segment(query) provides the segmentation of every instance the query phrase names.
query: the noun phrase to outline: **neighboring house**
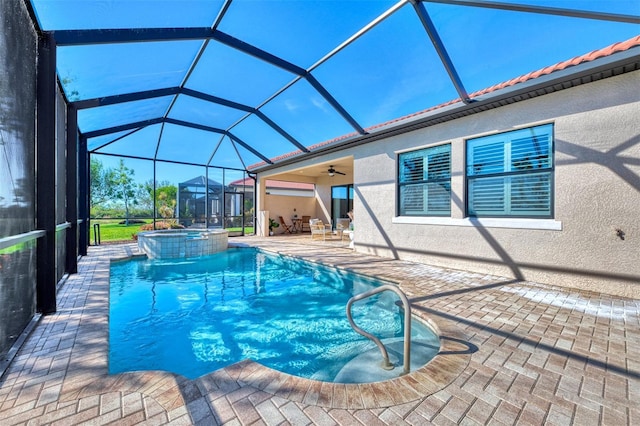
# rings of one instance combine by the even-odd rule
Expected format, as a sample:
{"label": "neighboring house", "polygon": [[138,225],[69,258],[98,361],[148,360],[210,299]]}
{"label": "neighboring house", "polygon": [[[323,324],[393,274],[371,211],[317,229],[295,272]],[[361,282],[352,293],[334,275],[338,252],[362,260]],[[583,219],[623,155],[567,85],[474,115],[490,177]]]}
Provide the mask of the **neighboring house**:
{"label": "neighboring house", "polygon": [[216,219],[219,223],[219,217],[223,214],[222,207],[222,202],[225,191],[222,184],[212,179],[208,179],[204,176],[198,176],[178,184],[177,217],[182,223],[188,226],[192,223],[205,222],[207,203],[209,203],[209,216]]}
{"label": "neighboring house", "polygon": [[[505,282],[505,291],[518,292],[517,280],[528,280],[640,298],[640,70],[614,64],[614,56],[633,56],[640,47],[639,37],[471,95],[479,101],[475,110],[473,104],[456,109],[448,105],[383,125],[395,130],[351,146],[337,140],[331,151],[313,158],[317,163],[341,156],[353,157],[353,177],[356,251],[515,278]],[[290,160],[286,166],[262,168],[257,177],[265,180],[310,162],[304,159],[298,164]],[[505,92],[498,102],[482,104],[483,95]]]}

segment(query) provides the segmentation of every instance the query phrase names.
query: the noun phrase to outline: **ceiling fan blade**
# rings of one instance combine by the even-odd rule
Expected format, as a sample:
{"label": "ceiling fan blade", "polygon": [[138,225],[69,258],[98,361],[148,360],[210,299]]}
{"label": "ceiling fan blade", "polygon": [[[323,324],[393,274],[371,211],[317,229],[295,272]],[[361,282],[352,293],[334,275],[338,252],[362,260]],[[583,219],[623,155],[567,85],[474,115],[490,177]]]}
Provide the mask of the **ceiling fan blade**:
{"label": "ceiling fan blade", "polygon": [[334,169],[333,165],[330,165],[329,168],[326,173],[330,174],[329,175],[329,176],[333,176],[334,174],[345,175],[345,173],[338,171]]}

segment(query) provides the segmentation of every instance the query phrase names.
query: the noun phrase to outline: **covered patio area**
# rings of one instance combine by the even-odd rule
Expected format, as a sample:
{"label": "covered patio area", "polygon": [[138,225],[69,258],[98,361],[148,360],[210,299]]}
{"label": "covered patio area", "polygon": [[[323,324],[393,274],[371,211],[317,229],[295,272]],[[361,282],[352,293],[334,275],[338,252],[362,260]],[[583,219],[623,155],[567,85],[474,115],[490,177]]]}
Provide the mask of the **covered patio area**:
{"label": "covered patio area", "polygon": [[247,360],[193,380],[162,372],[145,372],[108,375],[108,293],[109,259],[129,256],[138,249],[132,244],[90,247],[88,254],[80,260],[78,274],[70,275],[58,288],[58,312],[39,318],[0,382],[0,416],[3,425],[32,424],[209,424],[337,424],[341,425],[416,424],[638,424],[640,413],[636,401],[640,400],[640,301],[500,277],[440,268],[353,252],[339,242],[310,242],[308,234],[267,238],[251,237],[236,238],[233,242],[398,282],[409,298],[415,313],[435,323],[443,345],[439,355],[428,366],[399,379],[364,385],[348,385],[317,382],[278,373]]}

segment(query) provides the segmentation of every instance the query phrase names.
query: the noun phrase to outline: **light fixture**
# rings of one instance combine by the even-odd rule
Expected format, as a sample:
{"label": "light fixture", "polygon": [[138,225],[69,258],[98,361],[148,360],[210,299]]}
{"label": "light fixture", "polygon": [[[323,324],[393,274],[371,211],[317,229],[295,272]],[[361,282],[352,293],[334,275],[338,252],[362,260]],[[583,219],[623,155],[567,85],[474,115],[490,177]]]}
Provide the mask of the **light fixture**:
{"label": "light fixture", "polygon": [[327,171],[328,175],[328,176],[332,177],[336,174],[343,175],[345,175],[345,173],[338,171],[334,169],[333,165],[330,165]]}

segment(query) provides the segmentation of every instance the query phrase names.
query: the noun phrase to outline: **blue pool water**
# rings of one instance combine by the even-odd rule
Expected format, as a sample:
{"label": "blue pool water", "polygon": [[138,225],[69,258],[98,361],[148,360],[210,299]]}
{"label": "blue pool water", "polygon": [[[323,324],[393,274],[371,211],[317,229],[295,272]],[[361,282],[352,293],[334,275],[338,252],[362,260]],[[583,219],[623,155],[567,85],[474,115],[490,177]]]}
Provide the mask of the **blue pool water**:
{"label": "blue pool water", "polygon": [[[346,320],[345,307],[349,298],[379,284],[366,278],[255,250],[242,248],[193,259],[149,260],[130,260],[111,264],[109,338],[109,373],[143,370],[165,370],[194,378],[248,358],[285,373],[326,381],[333,381],[347,363],[365,352],[378,350],[373,343],[353,331]],[[398,297],[389,291],[366,301],[357,302],[353,307],[354,319],[359,326],[383,339],[395,340],[403,334],[403,314],[395,304]],[[428,358],[433,357],[439,348],[438,337],[428,328],[416,320],[412,321],[412,338],[421,342],[417,350],[434,352]]]}

